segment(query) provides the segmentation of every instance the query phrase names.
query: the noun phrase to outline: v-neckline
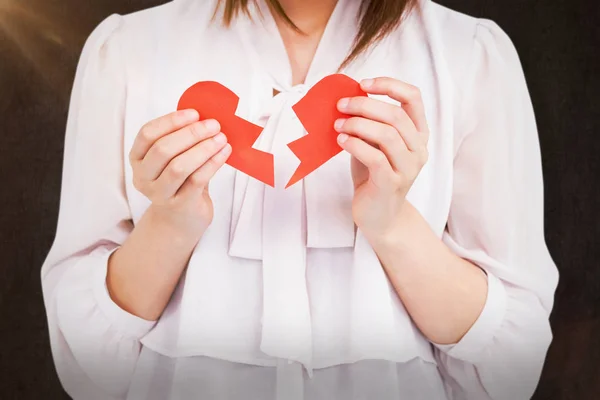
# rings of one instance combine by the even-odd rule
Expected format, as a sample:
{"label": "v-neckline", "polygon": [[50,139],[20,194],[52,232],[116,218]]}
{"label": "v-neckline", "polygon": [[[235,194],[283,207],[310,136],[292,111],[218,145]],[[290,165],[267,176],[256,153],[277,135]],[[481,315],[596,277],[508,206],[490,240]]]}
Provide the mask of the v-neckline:
{"label": "v-neckline", "polygon": [[[357,32],[356,23],[358,8],[353,6],[358,0],[338,0],[324,30],[314,55],[309,66],[304,83],[293,86],[292,66],[284,42],[273,15],[264,0],[257,0],[257,12],[251,13],[252,17],[255,21],[251,22],[253,29],[263,30],[263,32],[252,31],[259,34],[257,40],[251,40],[251,46],[255,45],[262,67],[266,69],[279,87],[274,88],[281,92],[298,86],[312,86],[318,80],[328,74],[335,73],[349,52]],[[354,18],[349,21],[343,20],[350,16]],[[259,20],[262,20],[262,27]]]}
{"label": "v-neckline", "polygon": [[274,15],[268,5],[262,3],[267,10],[265,14],[266,14],[268,29],[278,33],[273,36],[277,39],[279,50],[285,54],[288,63],[290,82],[290,86],[293,87],[306,84],[311,72],[314,68],[315,62],[320,48],[322,48],[326,38],[326,33],[329,28],[330,31],[333,24],[334,26],[336,16],[342,0],[337,0],[318,39],[317,45],[311,58],[302,83],[295,84],[293,83],[294,79],[294,74],[293,61],[287,48],[282,33]]}

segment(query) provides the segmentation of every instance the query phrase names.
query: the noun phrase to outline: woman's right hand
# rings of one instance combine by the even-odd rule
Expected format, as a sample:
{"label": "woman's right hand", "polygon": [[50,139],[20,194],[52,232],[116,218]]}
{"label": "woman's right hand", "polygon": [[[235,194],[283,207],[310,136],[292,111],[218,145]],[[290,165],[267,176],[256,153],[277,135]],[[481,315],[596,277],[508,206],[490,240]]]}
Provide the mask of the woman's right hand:
{"label": "woman's right hand", "polygon": [[231,153],[231,147],[227,142],[226,136],[220,132],[220,124],[215,120],[199,121],[199,114],[194,110],[182,110],[159,118],[148,123],[141,129],[134,142],[129,157],[133,170],[133,186],[153,202],[149,210],[162,221],[179,232],[199,239],[213,219],[213,206],[208,190],[209,181],[227,160]]}

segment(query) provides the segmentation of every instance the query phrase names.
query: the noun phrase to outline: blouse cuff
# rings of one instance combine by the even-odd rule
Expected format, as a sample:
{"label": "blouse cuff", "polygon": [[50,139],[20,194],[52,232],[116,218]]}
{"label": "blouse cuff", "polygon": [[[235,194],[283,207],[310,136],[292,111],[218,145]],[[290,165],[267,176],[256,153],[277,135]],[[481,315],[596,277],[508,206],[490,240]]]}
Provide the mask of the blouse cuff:
{"label": "blouse cuff", "polygon": [[137,340],[139,340],[151,331],[157,321],[148,321],[132,314],[124,310],[115,303],[110,296],[106,283],[108,263],[109,258],[116,249],[114,249],[101,254],[98,258],[98,263],[92,276],[93,281],[92,284],[93,292],[99,308],[103,314],[107,317],[111,324],[123,333]]}
{"label": "blouse cuff", "polygon": [[486,302],[480,315],[473,325],[460,341],[456,344],[444,345],[432,343],[433,345],[449,356],[453,358],[462,360],[472,364],[476,363],[484,353],[484,349],[489,345],[500,327],[505,315],[507,302],[507,295],[503,284],[498,278],[487,272],[488,282],[488,289]]}

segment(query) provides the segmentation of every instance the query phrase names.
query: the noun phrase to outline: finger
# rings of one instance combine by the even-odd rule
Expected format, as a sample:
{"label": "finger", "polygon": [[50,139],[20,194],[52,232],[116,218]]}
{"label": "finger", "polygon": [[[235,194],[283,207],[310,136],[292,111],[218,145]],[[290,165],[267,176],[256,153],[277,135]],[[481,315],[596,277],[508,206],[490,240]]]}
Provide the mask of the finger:
{"label": "finger", "polygon": [[341,112],[352,115],[360,116],[394,126],[399,131],[417,130],[416,126],[407,114],[399,106],[387,103],[383,101],[363,96],[341,99],[338,103],[338,108]]}
{"label": "finger", "polygon": [[171,134],[164,136],[155,142],[141,162],[141,172],[142,178],[151,181],[157,179],[172,159],[185,152],[197,144],[209,138],[214,137],[220,132],[220,126],[216,120],[206,120],[206,121],[198,122],[191,124]]}
{"label": "finger", "polygon": [[162,198],[167,198],[175,195],[179,189],[184,183],[196,170],[200,168],[224,148],[227,144],[227,138],[222,132],[214,137],[204,140],[170,161],[155,182],[156,192],[158,192]]}
{"label": "finger", "polygon": [[398,131],[392,126],[372,120],[360,117],[353,117],[348,119],[341,119],[336,121],[335,129],[339,132],[353,135],[382,150],[390,162],[394,170],[398,171],[400,168],[400,160],[405,152],[407,152],[407,148]]}
{"label": "finger", "polygon": [[422,101],[421,92],[417,87],[392,78],[382,77],[381,78],[362,80],[361,85],[362,89],[371,94],[377,94],[386,95],[391,98],[400,102],[403,108],[416,126],[418,131],[427,135],[430,133],[427,124],[424,106]]}
{"label": "finger", "polygon": [[382,151],[368,144],[360,138],[344,134],[338,135],[338,142],[340,146],[368,168],[370,179],[379,187],[384,187],[395,174],[388,159]]}
{"label": "finger", "polygon": [[422,147],[426,146],[426,138],[418,132],[416,126],[408,115],[401,107],[378,100],[362,96],[343,99],[338,103],[338,109],[342,112],[352,115],[360,116],[392,126],[403,138],[407,148],[412,151],[419,151]]}
{"label": "finger", "polygon": [[199,120],[199,116],[197,110],[182,110],[163,116],[148,123],[142,127],[135,139],[129,155],[130,162],[134,162],[143,159],[156,140],[163,136],[180,129],[190,124]]}
{"label": "finger", "polygon": [[175,196],[186,196],[191,195],[192,192],[199,194],[208,187],[210,181],[221,167],[225,164],[232,152],[232,148],[229,143],[216,154],[191,174],[181,187]]}

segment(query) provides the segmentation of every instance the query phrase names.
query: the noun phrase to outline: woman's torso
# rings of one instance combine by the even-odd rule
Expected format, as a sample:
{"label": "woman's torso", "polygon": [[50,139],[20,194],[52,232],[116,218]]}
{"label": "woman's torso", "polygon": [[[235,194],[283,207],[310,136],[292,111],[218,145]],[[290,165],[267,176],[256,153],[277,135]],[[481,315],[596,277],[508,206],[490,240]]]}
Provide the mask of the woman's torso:
{"label": "woman's torso", "polygon": [[[418,382],[418,370],[438,395],[441,385],[431,346],[415,326],[388,281],[374,253],[360,231],[354,233],[350,211],[352,191],[348,157],[342,153],[291,192],[277,187],[269,194],[254,181],[226,165],[209,184],[215,208],[215,218],[191,257],[187,271],[161,320],[146,338],[132,392],[159,369],[168,368],[171,382],[188,379],[192,388],[200,384],[188,374],[209,368],[229,370],[231,381],[264,375],[264,382],[281,383],[285,369],[279,360],[288,359],[314,373],[313,379],[338,383],[340,389],[357,380],[357,372],[364,368],[373,374],[370,380],[387,376],[387,384]],[[298,163],[286,150],[286,144],[304,134],[290,109],[315,82],[336,71],[351,44],[357,26],[351,16],[358,3],[352,0],[340,1],[324,35],[304,85],[292,87],[288,60],[279,38],[262,25],[244,21],[227,29],[212,21],[215,1],[176,0],[163,6],[129,15],[122,41],[127,87],[127,101],[124,113],[124,160],[140,127],[149,120],[176,110],[180,95],[195,82],[210,80],[223,84],[239,96],[238,116],[264,126],[271,136],[259,139],[258,146],[273,152],[282,170]],[[356,80],[387,75],[421,88],[431,132],[429,147],[430,159],[407,196],[440,237],[445,227],[451,200],[452,174],[459,94],[455,87],[456,75],[468,53],[475,19],[460,15],[425,0],[422,11],[414,11],[399,28],[343,72]],[[133,220],[137,223],[150,202],[132,186],[130,166],[126,165],[126,189]],[[305,279],[288,283],[283,272]],[[297,236],[279,234],[289,226]],[[297,379],[298,371],[287,372],[288,379]],[[273,100],[273,89],[282,93]],[[255,366],[277,367],[262,370]],[[278,209],[283,219],[275,218]],[[363,360],[378,359],[380,363]]]}

